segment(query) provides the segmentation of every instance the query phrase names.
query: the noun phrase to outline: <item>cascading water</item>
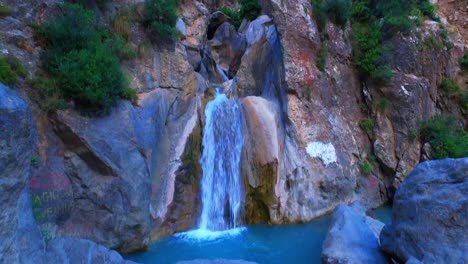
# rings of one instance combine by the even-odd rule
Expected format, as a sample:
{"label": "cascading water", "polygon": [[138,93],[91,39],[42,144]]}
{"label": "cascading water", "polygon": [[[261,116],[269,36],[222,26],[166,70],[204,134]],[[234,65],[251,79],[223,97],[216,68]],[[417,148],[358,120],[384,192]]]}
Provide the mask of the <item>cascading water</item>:
{"label": "cascading water", "polygon": [[207,104],[205,111],[206,122],[204,130],[203,141],[203,152],[201,160],[201,164],[203,173],[201,183],[202,205],[202,211],[199,224],[199,228],[203,230],[219,231],[237,227],[239,223],[242,200],[243,200],[240,173],[240,161],[243,142],[242,122],[242,118],[239,106],[236,100],[227,98],[222,92],[216,90],[215,99]]}

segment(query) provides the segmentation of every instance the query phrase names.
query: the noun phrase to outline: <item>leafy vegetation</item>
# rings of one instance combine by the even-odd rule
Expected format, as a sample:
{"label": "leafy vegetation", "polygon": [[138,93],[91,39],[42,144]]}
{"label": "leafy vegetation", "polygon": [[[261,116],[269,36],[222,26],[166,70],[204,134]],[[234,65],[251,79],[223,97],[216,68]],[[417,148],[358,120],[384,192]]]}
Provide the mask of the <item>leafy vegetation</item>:
{"label": "leafy vegetation", "polygon": [[420,127],[420,138],[425,142],[429,142],[433,149],[432,158],[435,159],[468,157],[468,132],[458,125],[454,117],[450,116],[436,116],[428,120],[421,122]]}
{"label": "leafy vegetation", "polygon": [[352,0],[324,0],[326,1],[318,0],[312,0],[313,9],[314,15],[317,21],[319,29],[323,30],[325,28],[327,20],[330,19],[336,24],[344,27],[348,21],[351,15]]}
{"label": "leafy vegetation", "polygon": [[362,173],[367,176],[371,175],[374,171],[374,167],[372,163],[368,161],[365,161],[360,164],[360,168]]}
{"label": "leafy vegetation", "polygon": [[177,5],[176,0],[145,0],[145,9],[146,23],[149,24],[156,34],[161,37],[164,38],[174,39],[177,35],[177,31],[175,27],[177,20]]}
{"label": "leafy vegetation", "polygon": [[242,19],[246,19],[250,21],[254,20],[255,19],[259,16],[261,11],[261,7],[257,0],[240,0],[241,9],[240,10],[240,16]]}
{"label": "leafy vegetation", "polygon": [[468,72],[468,53],[465,53],[461,61],[461,67],[463,70]]}
{"label": "leafy vegetation", "polygon": [[361,120],[359,123],[360,128],[363,129],[369,136],[372,132],[373,127],[374,129],[374,122],[371,118],[368,118]]}
{"label": "leafy vegetation", "polygon": [[12,87],[16,84],[18,77],[26,77],[26,70],[19,60],[15,57],[11,56],[7,56],[5,57],[0,57],[0,83],[2,83],[5,85]]}
{"label": "leafy vegetation", "polygon": [[458,95],[462,92],[462,88],[452,79],[444,79],[441,83],[440,88],[443,93],[444,94],[448,96],[454,96]]}
{"label": "leafy vegetation", "polygon": [[240,14],[240,11],[237,11],[231,8],[227,7],[223,7],[221,10],[224,14],[231,18],[231,23],[237,30],[240,26],[242,21]]}
{"label": "leafy vegetation", "polygon": [[324,71],[326,65],[328,54],[327,41],[323,40],[321,43],[321,44],[320,48],[318,52],[318,56],[316,61],[316,65],[317,67],[320,71]]}
{"label": "leafy vegetation", "polygon": [[237,29],[239,28],[241,24],[243,19],[245,19],[251,21],[255,19],[259,16],[261,11],[261,7],[257,0],[240,0],[240,6],[241,4],[240,10],[235,10],[229,7],[224,6],[221,10],[223,13],[231,18],[231,24]]}
{"label": "leafy vegetation", "polygon": [[36,157],[32,157],[31,160],[31,165],[36,168],[40,167],[39,166],[39,159]]}
{"label": "leafy vegetation", "polygon": [[391,102],[387,99],[388,98],[382,97],[376,100],[375,106],[378,111],[382,113],[386,113],[390,108],[391,106]]}
{"label": "leafy vegetation", "polygon": [[11,14],[11,10],[9,6],[2,4],[0,4],[0,17],[4,17],[12,15]]}
{"label": "leafy vegetation", "polygon": [[42,62],[45,73],[32,84],[48,99],[45,104],[48,111],[66,106],[62,98],[73,100],[76,107],[86,114],[92,114],[107,113],[116,102],[119,97],[129,99],[131,92],[125,77],[120,67],[117,54],[125,53],[125,41],[119,37],[114,36],[108,29],[97,26],[94,12],[84,9],[80,4],[63,4],[62,13],[43,25],[36,28],[36,33],[42,41],[45,49],[41,57]]}

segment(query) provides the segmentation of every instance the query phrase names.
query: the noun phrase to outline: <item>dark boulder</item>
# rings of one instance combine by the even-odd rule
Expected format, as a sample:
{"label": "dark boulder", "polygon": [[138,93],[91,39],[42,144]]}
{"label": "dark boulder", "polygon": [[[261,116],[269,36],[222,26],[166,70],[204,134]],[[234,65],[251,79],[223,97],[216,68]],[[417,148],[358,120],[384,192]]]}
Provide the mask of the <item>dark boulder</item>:
{"label": "dark boulder", "polygon": [[382,231],[380,237],[382,249],[399,261],[405,262],[413,258],[425,263],[468,263],[467,249],[468,207],[468,158],[461,159],[449,159],[424,162],[417,166],[407,177],[395,194],[391,224],[386,225]]}

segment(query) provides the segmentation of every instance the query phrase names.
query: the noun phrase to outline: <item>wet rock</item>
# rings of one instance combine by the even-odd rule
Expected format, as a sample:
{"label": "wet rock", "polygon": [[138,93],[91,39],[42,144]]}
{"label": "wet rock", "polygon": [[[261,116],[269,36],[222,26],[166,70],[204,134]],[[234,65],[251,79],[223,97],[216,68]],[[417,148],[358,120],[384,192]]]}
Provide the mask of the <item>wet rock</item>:
{"label": "wet rock", "polygon": [[385,226],[380,236],[382,249],[400,262],[406,262],[413,258],[424,263],[462,263],[467,262],[466,247],[468,200],[466,195],[468,191],[468,158],[451,159],[428,161],[420,164],[410,173],[397,191],[394,198],[391,223]]}
{"label": "wet rock", "polygon": [[242,175],[244,179],[246,192],[245,213],[248,224],[257,223],[268,222],[270,218],[270,210],[274,210],[277,201],[274,192],[274,184],[277,180],[279,169],[280,154],[279,137],[279,119],[274,106],[264,98],[250,96],[242,99],[242,104],[243,116],[245,120],[244,131],[244,143],[241,161]]}
{"label": "wet rock", "polygon": [[31,111],[26,102],[21,99],[15,91],[1,84],[0,85],[0,193],[2,194],[0,198],[1,209],[0,220],[0,262],[5,263],[17,263],[22,253],[22,245],[18,243],[22,234],[21,229],[21,223],[27,208],[21,201],[27,199],[23,197],[22,193],[27,191],[27,185],[31,172],[31,161],[36,141],[36,132]]}
{"label": "wet rock", "polygon": [[321,258],[323,263],[389,263],[380,249],[378,239],[375,233],[366,222],[368,218],[360,207],[364,206],[357,204],[350,206],[339,205],[333,213],[331,226],[328,232],[327,236],[323,245],[323,249]]}

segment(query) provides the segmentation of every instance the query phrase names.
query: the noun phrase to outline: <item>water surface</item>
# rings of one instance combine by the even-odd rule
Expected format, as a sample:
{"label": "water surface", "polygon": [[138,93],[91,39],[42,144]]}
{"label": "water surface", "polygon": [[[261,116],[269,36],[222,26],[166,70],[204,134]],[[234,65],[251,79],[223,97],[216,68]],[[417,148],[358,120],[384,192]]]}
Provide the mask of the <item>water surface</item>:
{"label": "water surface", "polygon": [[[124,258],[142,263],[172,264],[182,260],[205,259],[240,259],[264,264],[282,264],[286,263],[303,264],[320,263],[321,248],[330,224],[330,215],[318,219],[306,224],[276,225],[256,225],[218,233],[204,234],[199,231],[186,232],[167,237],[155,242],[147,252],[125,256]],[[388,223],[392,209],[388,206],[377,209],[374,213],[379,220]]]}

